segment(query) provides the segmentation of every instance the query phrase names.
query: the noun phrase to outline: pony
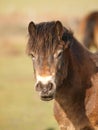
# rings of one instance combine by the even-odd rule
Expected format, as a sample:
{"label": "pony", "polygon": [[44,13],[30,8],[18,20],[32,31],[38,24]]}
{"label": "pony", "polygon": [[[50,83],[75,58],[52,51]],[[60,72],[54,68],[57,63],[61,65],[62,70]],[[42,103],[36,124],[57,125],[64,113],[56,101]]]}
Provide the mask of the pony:
{"label": "pony", "polygon": [[96,126],[97,128],[98,126],[98,55],[90,52],[78,42],[71,31],[64,27],[62,23],[59,21],[44,22],[37,24],[31,21],[28,26],[29,40],[28,38],[27,51],[28,55],[31,56],[33,63],[34,72],[35,78],[35,88],[36,90],[39,94],[40,99],[44,101],[50,101],[54,98],[54,115],[58,123],[61,130],[70,130],[68,129],[77,130],[94,130]]}
{"label": "pony", "polygon": [[81,24],[82,24],[83,36],[83,41],[84,45],[88,48],[95,47],[97,50],[98,48],[98,11],[94,11],[96,12],[93,12],[87,15],[83,20]]}

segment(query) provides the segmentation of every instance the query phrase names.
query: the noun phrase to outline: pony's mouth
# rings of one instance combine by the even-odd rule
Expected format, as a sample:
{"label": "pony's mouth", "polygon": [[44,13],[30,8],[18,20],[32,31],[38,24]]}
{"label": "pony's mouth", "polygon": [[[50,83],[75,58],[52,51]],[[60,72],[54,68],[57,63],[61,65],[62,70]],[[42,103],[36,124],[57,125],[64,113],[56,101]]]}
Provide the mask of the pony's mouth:
{"label": "pony's mouth", "polygon": [[55,98],[54,97],[53,95],[50,96],[40,96],[41,100],[44,101],[49,101]]}

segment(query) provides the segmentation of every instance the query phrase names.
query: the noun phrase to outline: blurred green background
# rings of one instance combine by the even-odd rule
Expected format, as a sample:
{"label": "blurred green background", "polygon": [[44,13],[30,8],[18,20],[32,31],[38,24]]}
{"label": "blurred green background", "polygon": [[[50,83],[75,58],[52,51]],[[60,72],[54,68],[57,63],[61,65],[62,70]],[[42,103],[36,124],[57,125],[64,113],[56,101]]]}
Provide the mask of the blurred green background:
{"label": "blurred green background", "polygon": [[34,87],[34,82],[32,62],[30,58],[25,53],[28,36],[27,28],[28,24],[31,20],[37,23],[43,21],[58,20],[62,21],[65,26],[72,29],[77,37],[78,40],[80,36],[78,32],[79,28],[79,24],[83,17],[87,14],[93,11],[98,10],[98,0],[20,0],[1,0],[0,3],[0,130],[57,130],[59,129],[57,124],[53,116],[53,101],[49,102],[44,102],[39,99],[38,93],[35,92]]}

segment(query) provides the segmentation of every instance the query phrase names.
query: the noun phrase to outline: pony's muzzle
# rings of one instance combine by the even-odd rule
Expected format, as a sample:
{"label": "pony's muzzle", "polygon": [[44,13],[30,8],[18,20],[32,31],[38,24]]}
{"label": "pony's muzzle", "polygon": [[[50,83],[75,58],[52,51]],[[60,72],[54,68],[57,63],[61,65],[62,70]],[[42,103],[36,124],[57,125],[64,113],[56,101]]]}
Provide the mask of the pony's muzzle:
{"label": "pony's muzzle", "polygon": [[55,83],[49,82],[47,84],[43,84],[40,80],[36,85],[35,87],[37,92],[38,91],[40,94],[41,100],[48,101],[53,99],[54,97],[55,90],[56,86],[55,88]]}

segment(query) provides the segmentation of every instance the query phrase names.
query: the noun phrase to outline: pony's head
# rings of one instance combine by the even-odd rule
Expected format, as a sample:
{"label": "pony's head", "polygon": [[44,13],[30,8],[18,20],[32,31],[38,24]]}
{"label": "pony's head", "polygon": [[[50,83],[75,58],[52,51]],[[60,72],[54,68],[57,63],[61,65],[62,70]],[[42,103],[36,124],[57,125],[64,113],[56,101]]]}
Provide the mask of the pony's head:
{"label": "pony's head", "polygon": [[28,54],[31,55],[33,63],[35,77],[36,81],[35,85],[36,91],[38,91],[40,94],[41,99],[45,101],[48,101],[54,98],[56,91],[57,87],[61,85],[63,81],[67,76],[68,62],[68,56],[69,40],[71,33],[69,36],[69,31],[63,27],[62,23],[58,21],[56,22],[49,22],[37,24],[33,23],[35,22],[30,22],[28,27],[29,37],[27,48]]}

